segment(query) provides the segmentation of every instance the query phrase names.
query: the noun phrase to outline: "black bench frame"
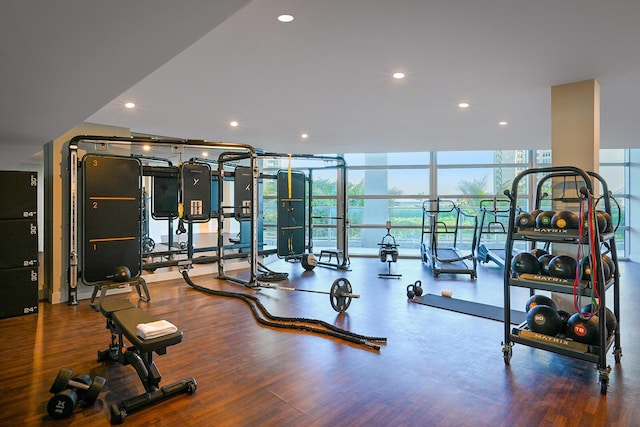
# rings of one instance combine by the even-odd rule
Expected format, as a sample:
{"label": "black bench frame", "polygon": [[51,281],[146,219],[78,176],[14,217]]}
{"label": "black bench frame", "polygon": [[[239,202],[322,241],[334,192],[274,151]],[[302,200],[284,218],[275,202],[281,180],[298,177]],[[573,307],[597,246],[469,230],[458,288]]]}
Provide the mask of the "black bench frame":
{"label": "black bench frame", "polygon": [[[159,319],[126,300],[106,300],[100,306],[100,311],[106,318],[106,327],[111,333],[111,343],[107,348],[98,351],[98,362],[115,361],[123,365],[131,365],[135,368],[146,392],[130,398],[111,406],[111,423],[120,425],[129,414],[183,393],[192,394],[196,391],[197,383],[194,377],[185,378],[166,386],[160,387],[161,375],[153,359],[153,353],[160,355],[166,354],[166,347],[182,342],[183,332],[179,329],[173,333],[156,338],[144,340],[137,335],[136,328],[138,324],[154,322]],[[132,345],[127,347],[124,338]]]}

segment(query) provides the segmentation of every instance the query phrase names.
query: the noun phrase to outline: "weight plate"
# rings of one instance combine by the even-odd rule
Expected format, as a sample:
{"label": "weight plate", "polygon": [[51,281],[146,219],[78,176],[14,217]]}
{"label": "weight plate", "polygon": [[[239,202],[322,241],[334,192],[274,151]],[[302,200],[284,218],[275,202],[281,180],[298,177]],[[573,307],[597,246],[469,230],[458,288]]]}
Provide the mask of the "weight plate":
{"label": "weight plate", "polygon": [[68,384],[71,379],[73,375],[73,370],[68,368],[62,368],[59,372],[50,389],[49,393],[57,393],[62,391],[66,389]]}
{"label": "weight plate", "polygon": [[105,383],[106,383],[106,379],[100,376],[96,376],[89,387],[86,394],[84,398],[86,405],[92,405],[96,400]]}
{"label": "weight plate", "polygon": [[55,419],[60,419],[67,418],[71,416],[77,403],[77,395],[75,391],[70,389],[66,389],[50,398],[47,405],[47,411],[50,416]]}
{"label": "weight plate", "polygon": [[352,293],[352,288],[350,282],[345,278],[341,278],[335,280],[332,285],[330,292],[330,301],[332,306],[334,310],[338,312],[342,312],[346,311],[351,303],[352,299],[351,295]]}

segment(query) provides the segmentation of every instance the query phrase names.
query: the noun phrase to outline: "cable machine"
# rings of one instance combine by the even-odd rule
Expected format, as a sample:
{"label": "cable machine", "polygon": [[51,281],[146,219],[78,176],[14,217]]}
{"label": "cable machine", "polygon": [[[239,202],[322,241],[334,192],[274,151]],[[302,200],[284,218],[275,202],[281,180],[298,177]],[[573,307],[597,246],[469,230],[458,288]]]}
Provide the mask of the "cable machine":
{"label": "cable machine", "polygon": [[[78,281],[94,287],[93,301],[97,291],[129,284],[135,285],[141,298],[149,299],[148,289],[140,274],[144,268],[142,264],[142,230],[146,219],[142,201],[142,178],[145,172],[141,156],[133,153],[133,147],[141,150],[145,146],[166,149],[181,156],[186,148],[201,147],[238,153],[244,153],[253,169],[257,170],[255,151],[251,146],[244,144],[178,139],[166,139],[139,137],[112,137],[83,135],[72,138],[69,143],[69,276],[68,280],[69,304],[77,304]],[[164,177],[173,189],[175,184],[180,186],[175,197],[180,197],[177,211],[180,227],[187,223],[190,236],[193,223],[210,221],[211,215],[211,192],[212,172],[208,165],[201,162],[190,161],[178,166],[178,184],[174,183],[175,171],[171,165],[167,166]],[[252,233],[256,233],[257,203],[257,193],[250,192],[248,215],[252,222]],[[253,280],[257,269],[257,241],[252,238],[250,253],[243,255],[249,258]],[[115,267],[126,267],[131,274],[125,280],[115,280]],[[205,262],[200,259],[194,259],[192,236],[187,247],[188,262]],[[174,266],[186,261],[173,259],[162,263],[155,263],[149,267]],[[165,212],[166,218],[172,221],[175,216],[174,208],[169,206],[169,212]],[[223,258],[220,253],[215,257],[206,260],[210,262]],[[160,172],[151,172],[147,169],[155,181]],[[222,215],[218,222],[225,220]]]}
{"label": "cable machine", "polygon": [[[288,159],[288,168],[277,170],[277,253],[280,258],[292,261],[300,261],[305,270],[311,270],[317,266],[322,266],[348,270],[350,264],[348,252],[348,227],[347,176],[346,163],[342,157],[304,154],[283,154],[266,152],[257,154],[261,161]],[[336,170],[335,215],[318,215],[314,209],[314,195],[313,191],[314,175],[327,170]],[[321,248],[317,258],[314,255],[314,229],[330,229],[330,221],[335,221],[336,237],[336,248]],[[321,220],[327,224],[320,224]]]}

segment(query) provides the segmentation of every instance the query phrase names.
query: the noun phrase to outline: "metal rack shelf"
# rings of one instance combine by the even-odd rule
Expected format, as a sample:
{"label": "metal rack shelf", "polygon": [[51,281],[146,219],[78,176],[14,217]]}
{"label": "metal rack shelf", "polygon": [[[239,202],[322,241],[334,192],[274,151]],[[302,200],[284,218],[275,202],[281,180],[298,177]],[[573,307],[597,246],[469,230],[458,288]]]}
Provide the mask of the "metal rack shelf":
{"label": "metal rack shelf", "polygon": [[[531,169],[525,170],[514,178],[511,190],[504,193],[511,201],[505,250],[504,293],[504,340],[502,344],[504,362],[509,365],[514,344],[519,344],[594,363],[599,374],[600,392],[606,395],[611,368],[607,364],[607,353],[612,349],[617,364],[622,356],[619,331],[620,319],[620,309],[619,276],[615,240],[615,229],[600,230],[596,223],[596,204],[594,200],[594,185],[598,185],[605,212],[611,215],[610,195],[605,180],[597,174],[569,166]],[[605,315],[598,316],[598,334],[597,345],[577,342],[560,334],[552,336],[530,330],[527,322],[512,328],[510,320],[511,287],[529,288],[532,295],[537,291],[542,291],[579,296],[597,296],[600,307],[606,308],[606,294],[609,289],[613,295],[613,310],[618,326],[611,335],[607,329]],[[536,243],[574,245],[589,254],[602,255],[602,249],[606,248],[615,266],[611,278],[604,278],[602,256],[594,256],[596,264],[588,281],[582,277],[574,284],[574,278],[561,278],[539,274],[512,272],[513,244],[518,241],[527,241],[535,248]],[[534,209],[540,209],[543,199],[559,206],[573,206],[577,203],[589,203],[584,213],[587,223],[591,225],[591,235],[583,229],[571,229],[545,228],[539,225],[528,228],[516,226],[516,216],[520,208],[516,205],[523,196],[518,194],[519,188],[526,188],[520,182],[527,178],[538,179],[537,191],[535,197]],[[548,193],[542,190],[544,185],[549,183],[555,194],[550,199]],[[567,187],[572,187],[572,194],[567,194]]]}

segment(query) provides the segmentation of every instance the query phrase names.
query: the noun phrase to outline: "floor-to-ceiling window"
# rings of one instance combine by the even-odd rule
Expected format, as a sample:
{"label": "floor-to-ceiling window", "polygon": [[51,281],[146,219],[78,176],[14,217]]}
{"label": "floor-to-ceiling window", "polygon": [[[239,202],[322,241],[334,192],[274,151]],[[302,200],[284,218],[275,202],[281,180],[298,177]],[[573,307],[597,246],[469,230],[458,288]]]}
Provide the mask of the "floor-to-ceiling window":
{"label": "floor-to-ceiling window", "polygon": [[[468,212],[480,216],[480,204],[505,199],[504,190],[510,190],[514,179],[520,172],[533,167],[551,166],[551,150],[501,150],[496,151],[477,151],[346,154],[349,228],[349,251],[351,255],[376,255],[388,223],[403,256],[419,256],[422,231],[423,202],[437,198],[450,200]],[[619,257],[625,257],[628,241],[628,229],[625,212],[629,199],[629,150],[614,150],[601,150],[600,173],[606,181],[615,200],[613,211],[614,223],[619,224],[616,236]],[[313,236],[314,248],[335,247],[336,241],[336,192],[336,178],[333,170],[313,172],[313,213],[314,218]],[[518,206],[525,211],[531,210],[536,188],[535,176],[530,176],[531,180],[523,181],[518,189]],[[265,236],[275,236],[275,221],[269,220],[273,215],[272,201],[275,196],[265,187]]]}

